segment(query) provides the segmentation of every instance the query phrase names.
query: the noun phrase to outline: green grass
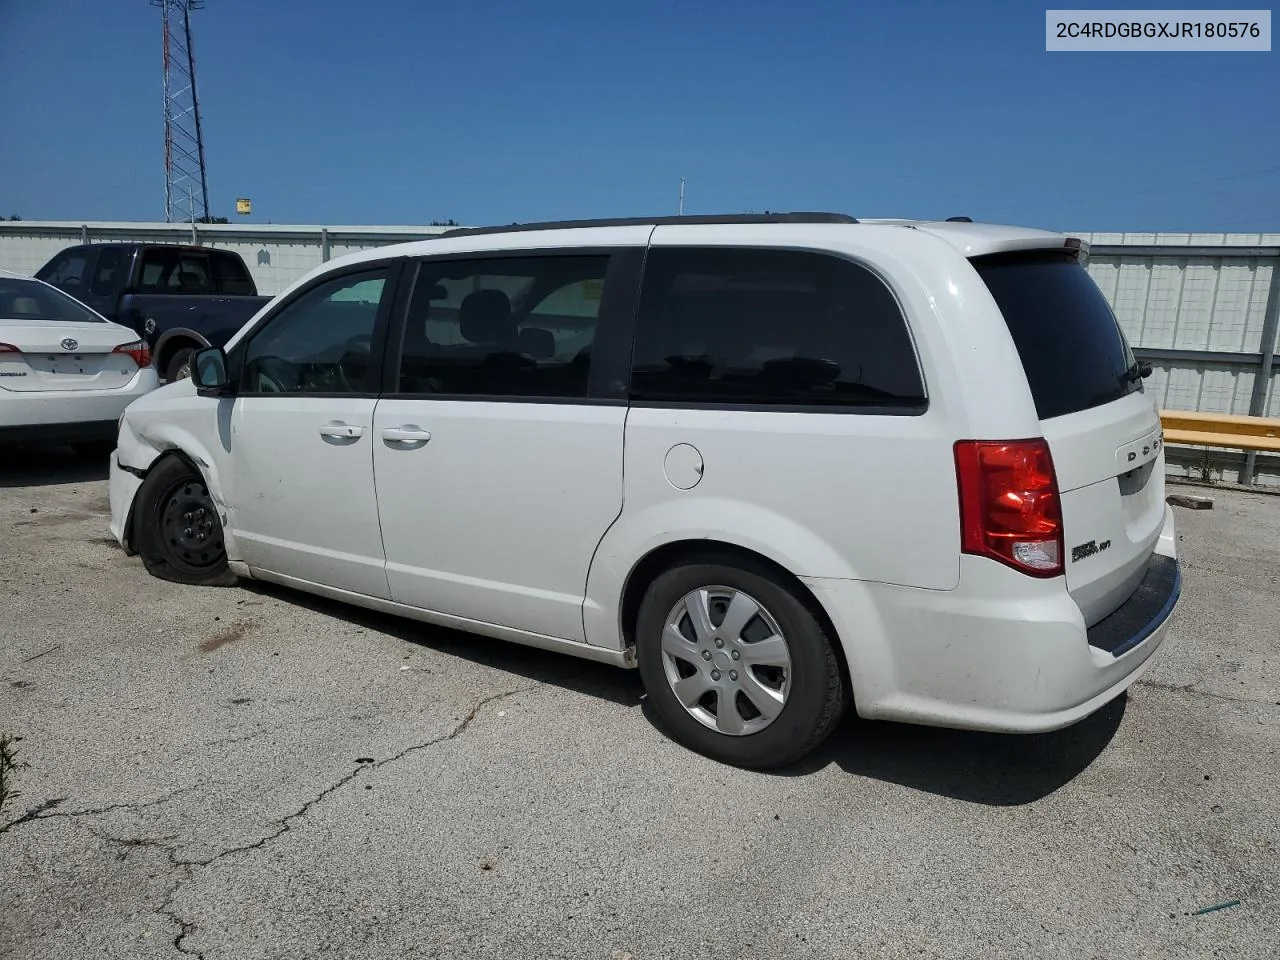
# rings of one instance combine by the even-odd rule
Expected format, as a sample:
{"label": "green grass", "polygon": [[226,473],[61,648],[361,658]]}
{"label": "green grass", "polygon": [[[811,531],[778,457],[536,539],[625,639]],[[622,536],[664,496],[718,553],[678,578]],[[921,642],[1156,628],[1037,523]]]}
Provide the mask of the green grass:
{"label": "green grass", "polygon": [[0,816],[2,816],[5,808],[10,801],[17,797],[18,793],[14,787],[15,773],[22,765],[17,759],[16,739],[6,734],[0,734]]}

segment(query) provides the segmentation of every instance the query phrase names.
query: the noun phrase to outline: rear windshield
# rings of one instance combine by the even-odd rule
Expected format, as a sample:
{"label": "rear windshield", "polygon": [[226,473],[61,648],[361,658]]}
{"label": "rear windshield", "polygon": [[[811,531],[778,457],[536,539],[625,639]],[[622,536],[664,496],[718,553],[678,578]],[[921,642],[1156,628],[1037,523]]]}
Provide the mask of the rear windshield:
{"label": "rear windshield", "polygon": [[0,277],[0,319],[32,321],[87,322],[106,322],[103,318],[71,297],[53,287],[34,280],[14,277]]}
{"label": "rear windshield", "polygon": [[1053,251],[979,257],[970,260],[997,301],[1017,348],[1040,419],[1048,419],[1106,404],[1143,388],[1141,379],[1131,373],[1135,360],[1107,302],[1089,274],[1072,255]]}

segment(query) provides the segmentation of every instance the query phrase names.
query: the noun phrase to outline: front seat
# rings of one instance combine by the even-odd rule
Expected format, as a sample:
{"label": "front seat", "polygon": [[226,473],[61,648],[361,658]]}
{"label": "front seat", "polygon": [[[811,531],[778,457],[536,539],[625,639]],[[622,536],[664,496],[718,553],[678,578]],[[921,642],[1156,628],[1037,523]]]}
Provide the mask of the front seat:
{"label": "front seat", "polygon": [[472,292],[463,299],[459,309],[459,329],[463,338],[473,345],[515,350],[516,328],[511,315],[511,302],[502,290],[487,289]]}
{"label": "front seat", "polygon": [[461,335],[471,344],[480,358],[475,370],[474,392],[496,395],[515,394],[526,388],[517,383],[532,370],[536,370],[536,361],[522,354],[516,324],[512,317],[510,300],[504,292],[490,289],[473,292],[465,297],[459,308],[459,326]]}

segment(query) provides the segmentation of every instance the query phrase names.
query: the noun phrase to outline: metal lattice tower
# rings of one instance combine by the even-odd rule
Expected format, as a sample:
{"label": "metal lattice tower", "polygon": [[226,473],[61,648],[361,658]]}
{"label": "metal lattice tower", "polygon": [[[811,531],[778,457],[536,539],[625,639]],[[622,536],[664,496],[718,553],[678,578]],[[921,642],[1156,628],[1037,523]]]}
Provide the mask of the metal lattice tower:
{"label": "metal lattice tower", "polygon": [[204,6],[203,0],[150,0],[151,4],[161,9],[163,25],[165,167],[165,218],[167,222],[200,222],[208,216],[208,196],[206,166],[195,77],[195,65],[190,18],[191,12]]}

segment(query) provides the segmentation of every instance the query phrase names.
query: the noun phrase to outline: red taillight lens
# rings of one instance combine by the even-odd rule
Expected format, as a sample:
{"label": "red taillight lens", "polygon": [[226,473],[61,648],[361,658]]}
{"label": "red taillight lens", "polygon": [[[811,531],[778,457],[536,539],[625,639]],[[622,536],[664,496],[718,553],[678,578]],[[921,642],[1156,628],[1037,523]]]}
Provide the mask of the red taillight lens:
{"label": "red taillight lens", "polygon": [[140,340],[120,345],[113,349],[113,353],[127,354],[133,359],[139,368],[143,368],[151,364],[151,355],[149,345],[144,341]]}
{"label": "red taillight lens", "polygon": [[6,343],[0,343],[0,353],[16,353],[20,352],[17,347]]}
{"label": "red taillight lens", "polygon": [[1063,573],[1063,540],[1061,507],[1050,450],[1045,439],[1010,441],[959,441],[954,446],[960,502],[962,552],[990,557],[1032,576],[1053,577]]}

